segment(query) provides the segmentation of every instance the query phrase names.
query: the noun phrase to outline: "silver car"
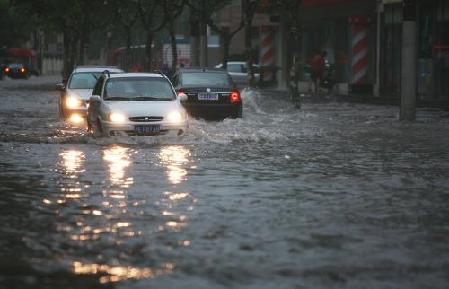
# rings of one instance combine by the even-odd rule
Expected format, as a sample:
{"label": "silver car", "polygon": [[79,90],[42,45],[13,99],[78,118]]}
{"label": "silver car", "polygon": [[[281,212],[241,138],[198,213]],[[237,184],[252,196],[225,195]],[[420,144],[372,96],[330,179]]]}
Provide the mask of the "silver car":
{"label": "silver car", "polygon": [[[247,83],[247,66],[246,62],[242,61],[230,61],[232,62],[227,62],[227,67],[226,69],[231,76],[231,77],[236,84],[243,84]],[[253,64],[253,68],[255,79],[256,82],[260,82],[260,69],[259,65]],[[223,64],[221,63],[214,67],[219,68],[223,68]]]}
{"label": "silver car", "polygon": [[121,73],[124,71],[116,67],[106,66],[80,66],[75,68],[68,79],[67,84],[61,83],[57,84],[57,89],[61,91],[59,103],[59,110],[60,118],[67,119],[75,123],[84,121],[84,119],[87,113],[88,103],[90,97],[93,89],[97,81],[104,71],[108,70],[110,74]]}

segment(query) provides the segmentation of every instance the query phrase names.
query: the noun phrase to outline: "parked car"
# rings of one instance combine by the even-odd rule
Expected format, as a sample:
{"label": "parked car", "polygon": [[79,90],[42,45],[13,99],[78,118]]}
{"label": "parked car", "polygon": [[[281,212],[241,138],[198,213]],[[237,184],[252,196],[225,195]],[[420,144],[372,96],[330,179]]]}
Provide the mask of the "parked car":
{"label": "parked car", "polygon": [[69,77],[66,84],[62,83],[57,84],[57,89],[61,91],[59,103],[59,113],[61,118],[65,119],[69,119],[75,122],[81,122],[86,115],[89,99],[93,89],[97,81],[104,71],[109,71],[109,73],[121,73],[124,71],[116,67],[104,66],[80,66],[75,68]]}
{"label": "parked car", "polygon": [[[232,62],[227,62],[227,66],[226,70],[231,76],[234,82],[238,84],[243,84],[247,83],[247,77],[248,79],[247,73],[248,71],[246,62],[242,61],[230,61]],[[260,69],[259,65],[253,64],[254,75],[256,83],[260,82],[261,79],[260,74]],[[221,63],[214,67],[217,68],[223,68],[223,64]]]}
{"label": "parked car", "polygon": [[3,67],[3,74],[11,78],[18,79],[23,78],[21,79],[26,79],[30,77],[30,72],[28,68],[23,64],[19,63],[12,63],[14,64],[9,64]]}
{"label": "parked car", "polygon": [[174,89],[167,77],[162,74],[150,73],[129,73],[109,74],[105,73],[97,82],[89,102],[87,121],[89,130],[96,134],[101,134],[106,136],[123,135],[141,135],[148,136],[169,134],[176,135],[182,135],[188,128],[188,118],[187,113],[181,104],[181,100],[187,97],[177,97]]}
{"label": "parked car", "polygon": [[178,95],[187,96],[187,100],[182,103],[190,115],[196,117],[220,119],[228,117],[237,118],[242,118],[242,101],[240,93],[229,74],[225,70],[219,69],[209,69],[203,68],[199,69],[191,68],[182,68],[172,79],[174,85]]}

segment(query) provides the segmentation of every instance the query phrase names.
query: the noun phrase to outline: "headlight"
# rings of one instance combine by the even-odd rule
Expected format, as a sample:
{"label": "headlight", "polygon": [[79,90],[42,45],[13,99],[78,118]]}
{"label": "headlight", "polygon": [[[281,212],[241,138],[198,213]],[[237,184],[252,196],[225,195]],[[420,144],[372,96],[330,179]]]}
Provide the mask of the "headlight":
{"label": "headlight", "polygon": [[111,122],[120,123],[124,123],[126,120],[127,119],[125,115],[121,113],[117,112],[113,112],[109,114],[109,119]]}
{"label": "headlight", "polygon": [[183,118],[183,116],[180,112],[176,111],[169,113],[167,117],[168,121],[174,123],[178,123],[182,122]]}
{"label": "headlight", "polygon": [[78,97],[72,96],[68,96],[66,99],[66,104],[67,108],[73,109],[80,108],[84,106],[84,102],[80,99]]}

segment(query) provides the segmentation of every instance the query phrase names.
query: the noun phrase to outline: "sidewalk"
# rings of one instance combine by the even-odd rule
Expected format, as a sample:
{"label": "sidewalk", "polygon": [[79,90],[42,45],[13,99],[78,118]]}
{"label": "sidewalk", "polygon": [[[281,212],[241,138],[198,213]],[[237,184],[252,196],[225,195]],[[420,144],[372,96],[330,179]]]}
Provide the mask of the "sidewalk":
{"label": "sidewalk", "polygon": [[[389,105],[400,106],[401,101],[400,97],[392,95],[386,95],[386,94],[376,97],[372,94],[356,93],[350,93],[349,95],[327,94],[324,92],[319,93],[302,93],[304,103],[348,102],[357,103],[364,103],[380,105]],[[429,101],[417,99],[416,105],[417,107],[432,108],[437,108],[447,110],[449,110],[449,101]],[[262,94],[271,97],[277,97],[288,98],[288,94],[287,90],[275,88],[276,87],[263,87],[257,89]]]}

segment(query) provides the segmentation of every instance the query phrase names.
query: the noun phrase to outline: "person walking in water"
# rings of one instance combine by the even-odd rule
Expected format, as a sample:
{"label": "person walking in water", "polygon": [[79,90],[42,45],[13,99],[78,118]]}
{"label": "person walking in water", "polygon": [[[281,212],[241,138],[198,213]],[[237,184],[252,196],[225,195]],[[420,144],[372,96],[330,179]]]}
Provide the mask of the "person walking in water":
{"label": "person walking in water", "polygon": [[318,94],[319,90],[320,84],[323,78],[325,67],[325,57],[327,56],[327,52],[325,51],[320,52],[322,53],[316,53],[318,54],[314,55],[310,62],[311,73],[311,77],[314,85],[314,92]]}

